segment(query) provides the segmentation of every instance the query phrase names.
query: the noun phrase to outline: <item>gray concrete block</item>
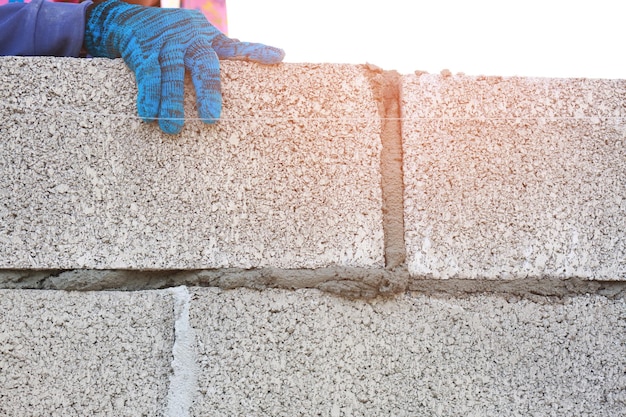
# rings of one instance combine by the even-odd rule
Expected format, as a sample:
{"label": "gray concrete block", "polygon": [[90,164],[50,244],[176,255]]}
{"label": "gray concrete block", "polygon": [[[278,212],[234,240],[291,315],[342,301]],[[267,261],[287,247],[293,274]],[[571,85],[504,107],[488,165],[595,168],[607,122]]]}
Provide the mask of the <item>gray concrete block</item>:
{"label": "gray concrete block", "polygon": [[[221,122],[211,127],[190,119],[180,136],[164,136],[155,124],[145,125],[136,116],[134,79],[121,60],[2,57],[0,63],[0,211],[0,269],[64,269],[83,268],[106,269],[191,269],[238,267],[316,268],[326,266],[379,267],[384,265],[380,180],[380,122],[376,103],[363,68],[350,65],[294,65],[263,66],[244,62],[222,62],[224,108]],[[192,86],[188,82],[185,109],[188,118],[196,117]]]}
{"label": "gray concrete block", "polygon": [[422,75],[403,77],[403,127],[405,195],[405,229],[408,268],[413,277],[474,279],[565,278],[626,280],[626,80],[543,79]]}
{"label": "gray concrete block", "polygon": [[392,300],[350,301],[311,290],[287,291],[222,290],[196,288],[191,291],[190,324],[196,331],[199,368],[198,394],[190,411],[195,416],[247,415],[252,416],[298,415],[437,416],[488,416],[571,415],[618,416],[626,410],[626,305],[624,301],[589,295],[557,301],[533,301],[482,295],[454,298],[408,294]]}
{"label": "gray concrete block", "polygon": [[75,292],[23,290],[0,290],[0,416],[151,416],[162,415],[168,401],[174,339],[174,298],[167,292]]}

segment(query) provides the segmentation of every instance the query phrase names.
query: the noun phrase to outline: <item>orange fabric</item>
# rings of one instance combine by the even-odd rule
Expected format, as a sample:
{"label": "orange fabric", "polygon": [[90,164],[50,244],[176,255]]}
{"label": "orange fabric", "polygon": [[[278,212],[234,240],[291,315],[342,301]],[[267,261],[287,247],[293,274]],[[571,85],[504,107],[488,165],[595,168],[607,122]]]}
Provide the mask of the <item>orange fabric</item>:
{"label": "orange fabric", "polygon": [[181,0],[181,7],[188,9],[196,9],[202,12],[211,23],[223,33],[227,35],[227,23],[226,0]]}

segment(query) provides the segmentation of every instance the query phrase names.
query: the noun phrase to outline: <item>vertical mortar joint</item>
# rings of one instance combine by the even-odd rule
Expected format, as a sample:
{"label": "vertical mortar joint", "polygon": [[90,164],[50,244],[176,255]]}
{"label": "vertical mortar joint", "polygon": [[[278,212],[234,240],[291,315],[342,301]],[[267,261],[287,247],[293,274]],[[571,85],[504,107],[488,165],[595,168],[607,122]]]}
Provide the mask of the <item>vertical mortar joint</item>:
{"label": "vertical mortar joint", "polygon": [[191,298],[186,286],[181,286],[169,289],[174,299],[174,312],[175,316],[174,331],[174,342],[172,350],[172,369],[165,413],[165,417],[185,417],[189,416],[194,397],[198,390],[198,382],[199,368],[195,351],[195,338],[194,329],[190,326],[189,313]]}
{"label": "vertical mortar joint", "polygon": [[393,271],[404,266],[406,258],[406,250],[404,236],[404,199],[402,130],[401,99],[401,86],[402,76],[396,71],[385,71],[367,66],[366,70],[377,102],[381,119],[381,137],[382,147],[380,164],[381,172],[382,202],[385,262],[386,268]]}

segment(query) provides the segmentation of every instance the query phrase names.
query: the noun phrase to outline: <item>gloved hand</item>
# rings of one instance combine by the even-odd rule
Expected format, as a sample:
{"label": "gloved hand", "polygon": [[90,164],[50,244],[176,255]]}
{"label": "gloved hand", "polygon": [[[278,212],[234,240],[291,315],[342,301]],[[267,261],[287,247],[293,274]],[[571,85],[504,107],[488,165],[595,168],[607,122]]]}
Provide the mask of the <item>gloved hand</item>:
{"label": "gloved hand", "polygon": [[196,10],[152,8],[129,4],[118,0],[107,0],[92,7],[88,12],[85,36],[85,47],[92,56],[115,58],[121,57],[135,74],[138,91],[137,104],[139,116],[145,121],[150,122],[158,118],[160,127],[165,133],[174,134],[181,132],[184,122],[184,111],[183,106],[185,69],[190,71],[196,93],[199,117],[206,123],[213,123],[220,117],[222,105],[220,81],[219,58],[256,61],[265,64],[273,64],[282,61],[285,53],[280,49],[261,44],[241,42],[227,37],[209,23],[202,13]]}

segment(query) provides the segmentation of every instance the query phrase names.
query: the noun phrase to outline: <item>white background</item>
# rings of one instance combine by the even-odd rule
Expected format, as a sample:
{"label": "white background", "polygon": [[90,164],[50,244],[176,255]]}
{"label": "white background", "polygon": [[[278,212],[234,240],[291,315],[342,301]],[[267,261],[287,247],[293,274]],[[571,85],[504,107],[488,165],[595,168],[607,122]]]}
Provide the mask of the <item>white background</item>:
{"label": "white background", "polygon": [[339,63],[369,63],[405,74],[418,70],[437,73],[444,69],[469,75],[610,78],[626,78],[626,0],[591,0],[587,1],[541,0],[450,0],[446,1],[398,0],[227,0],[229,36],[247,41],[264,43],[283,48],[287,54],[284,62]]}

